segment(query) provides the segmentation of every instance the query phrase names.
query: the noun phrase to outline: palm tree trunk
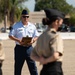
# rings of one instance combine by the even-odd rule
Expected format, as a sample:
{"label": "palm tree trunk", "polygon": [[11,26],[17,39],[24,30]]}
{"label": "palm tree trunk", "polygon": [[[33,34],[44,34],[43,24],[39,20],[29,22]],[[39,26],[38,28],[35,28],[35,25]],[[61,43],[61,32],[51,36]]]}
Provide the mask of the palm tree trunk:
{"label": "palm tree trunk", "polygon": [[8,15],[7,7],[7,3],[5,1],[4,5],[5,3],[4,10],[4,25],[5,31],[6,33],[6,29],[7,21],[7,13]]}
{"label": "palm tree trunk", "polygon": [[15,21],[14,19],[15,9],[16,8],[12,8],[12,10],[10,12],[10,25],[13,25]]}
{"label": "palm tree trunk", "polygon": [[5,32],[6,32],[7,20],[7,15],[5,13],[4,20],[4,24]]}

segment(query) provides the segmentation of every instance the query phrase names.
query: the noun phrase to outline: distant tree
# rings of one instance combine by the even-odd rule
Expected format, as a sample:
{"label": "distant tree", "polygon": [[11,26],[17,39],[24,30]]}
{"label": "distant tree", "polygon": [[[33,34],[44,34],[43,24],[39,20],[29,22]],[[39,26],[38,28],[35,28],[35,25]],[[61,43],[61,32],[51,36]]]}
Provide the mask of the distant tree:
{"label": "distant tree", "polygon": [[71,16],[69,20],[70,24],[75,25],[75,14],[71,14]]}
{"label": "distant tree", "polygon": [[[29,1],[27,0],[0,0],[0,16],[2,16],[2,18],[5,18],[7,16],[10,21],[11,26],[15,21],[15,19],[19,17],[22,9],[24,9],[22,7],[22,3],[26,1]],[[5,20],[6,19],[4,19],[4,20]]]}
{"label": "distant tree", "polygon": [[70,5],[65,1],[67,0],[34,0],[36,1],[35,8],[34,10],[37,11],[39,11],[45,8],[52,8],[57,9],[64,12],[65,14],[74,12],[73,9],[74,9],[72,5]]}
{"label": "distant tree", "polygon": [[4,4],[3,0],[0,0],[0,22],[1,22],[3,18],[4,8]]}
{"label": "distant tree", "polygon": [[21,13],[20,8],[22,9],[21,3],[25,2],[26,1],[28,0],[8,0],[10,1],[9,6],[10,11],[9,9],[10,14],[9,12],[10,16],[9,15],[10,19],[10,24],[12,25],[15,21],[16,16],[18,18],[20,14]]}

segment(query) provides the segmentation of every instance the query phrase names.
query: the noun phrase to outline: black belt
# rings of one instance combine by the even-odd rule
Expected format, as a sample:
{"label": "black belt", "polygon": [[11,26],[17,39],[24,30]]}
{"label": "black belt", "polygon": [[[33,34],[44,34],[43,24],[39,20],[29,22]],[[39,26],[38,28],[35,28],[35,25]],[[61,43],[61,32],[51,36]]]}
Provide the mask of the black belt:
{"label": "black belt", "polygon": [[31,47],[33,45],[25,46],[17,44],[16,45],[16,46],[25,47]]}

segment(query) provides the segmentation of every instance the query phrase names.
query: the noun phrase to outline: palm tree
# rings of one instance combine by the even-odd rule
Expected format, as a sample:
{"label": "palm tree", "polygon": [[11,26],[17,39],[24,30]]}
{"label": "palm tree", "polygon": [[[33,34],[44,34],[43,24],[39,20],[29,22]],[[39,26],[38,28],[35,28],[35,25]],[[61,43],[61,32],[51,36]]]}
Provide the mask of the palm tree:
{"label": "palm tree", "polygon": [[[10,0],[10,5],[9,3],[10,7],[9,14],[10,19],[9,17],[10,21],[10,25],[14,24],[15,20],[15,13],[20,9],[18,8],[22,6],[19,5],[23,2],[28,1],[26,0]],[[20,12],[21,11],[17,12],[20,13]]]}
{"label": "palm tree", "polygon": [[[4,14],[4,22],[5,32],[6,30],[7,19],[10,20],[10,25],[14,24],[15,20],[15,14],[17,11],[17,14],[20,14],[20,9],[22,2],[29,1],[27,0],[0,0],[0,6],[3,6],[1,8],[1,12],[4,12],[1,14]],[[1,3],[2,3],[2,4],[1,5]]]}

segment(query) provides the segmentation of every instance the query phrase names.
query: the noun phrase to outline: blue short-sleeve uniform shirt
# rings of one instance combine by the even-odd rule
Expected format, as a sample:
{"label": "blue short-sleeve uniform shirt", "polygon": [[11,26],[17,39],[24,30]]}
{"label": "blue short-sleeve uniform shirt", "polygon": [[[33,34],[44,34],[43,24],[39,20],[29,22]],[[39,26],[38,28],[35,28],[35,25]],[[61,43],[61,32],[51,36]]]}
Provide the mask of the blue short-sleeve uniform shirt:
{"label": "blue short-sleeve uniform shirt", "polygon": [[[12,26],[12,29],[10,31],[9,36],[13,36],[19,39],[22,39],[22,37],[26,37],[26,36],[34,38],[35,37],[39,36],[39,33],[38,33],[36,28],[35,25],[29,22],[28,21],[28,25],[27,26],[23,25],[24,24],[20,21],[21,22],[18,22]],[[17,41],[16,44],[19,44]]]}

